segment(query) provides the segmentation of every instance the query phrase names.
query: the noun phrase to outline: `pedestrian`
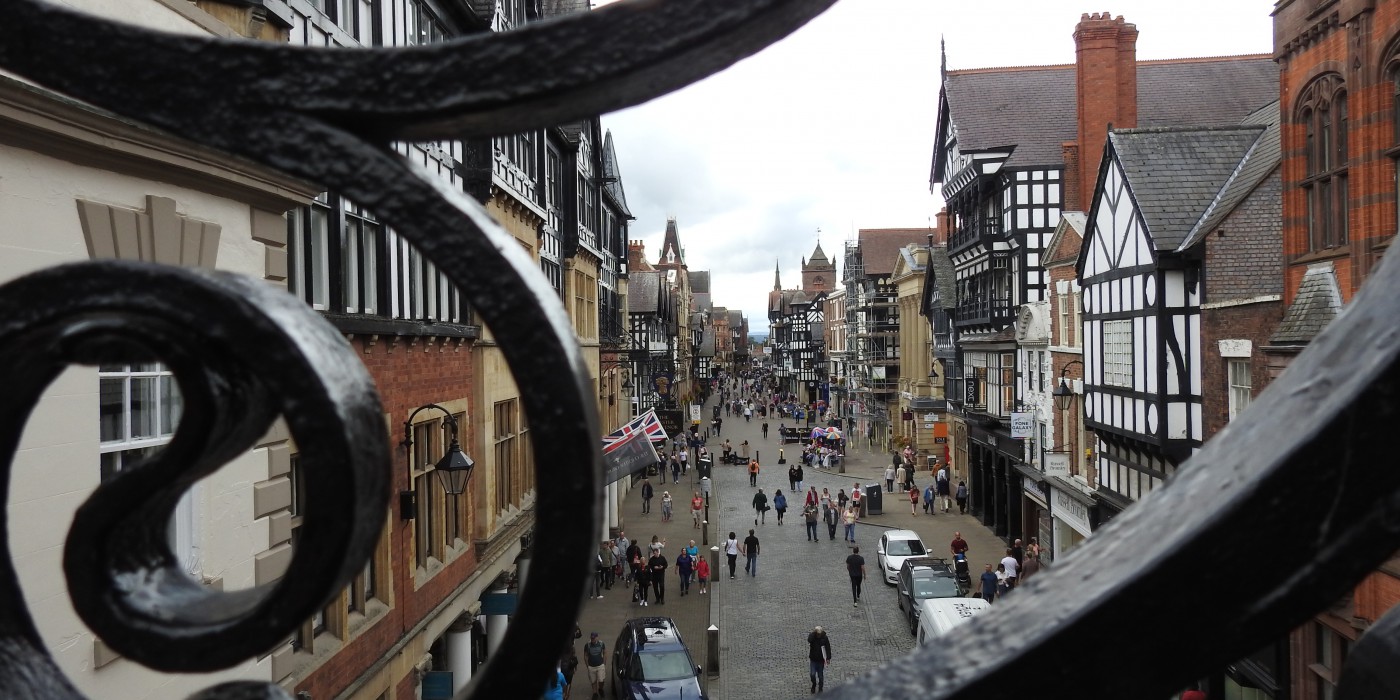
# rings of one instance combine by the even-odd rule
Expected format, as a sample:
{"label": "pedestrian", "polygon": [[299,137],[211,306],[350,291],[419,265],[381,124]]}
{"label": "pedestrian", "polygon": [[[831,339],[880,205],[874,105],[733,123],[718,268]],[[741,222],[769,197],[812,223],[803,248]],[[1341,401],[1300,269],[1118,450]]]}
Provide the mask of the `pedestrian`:
{"label": "pedestrian", "polygon": [[751,577],[756,577],[757,565],[757,560],[759,553],[760,544],[754,530],[750,528],[748,537],[746,537],[741,548],[746,558],[746,562],[745,571],[751,575]]}
{"label": "pedestrian", "polygon": [[590,641],[584,645],[584,659],[590,684],[592,689],[593,697],[600,697],[603,692],[603,687],[607,679],[606,668],[605,644],[599,639],[599,633],[595,631],[590,634]]}
{"label": "pedestrian", "polygon": [[[640,569],[644,568],[645,559],[643,556],[641,547],[635,542],[629,546],[627,553],[627,559],[629,570],[629,575],[627,580],[631,583],[636,583]],[[636,595],[634,590],[633,602],[637,602],[641,599]]]}
{"label": "pedestrian", "polygon": [[1025,555],[1025,559],[1019,572],[1019,583],[1024,584],[1031,576],[1039,571],[1042,565],[1038,552],[1033,552],[1028,549]]}
{"label": "pedestrian", "polygon": [[951,553],[955,556],[961,554],[965,555],[969,550],[968,544],[961,536],[960,531],[956,531],[953,539],[950,544]]}
{"label": "pedestrian", "polygon": [[950,512],[951,507],[949,481],[946,477],[946,470],[940,470],[938,475],[942,478],[937,478],[935,482],[937,491],[938,503],[942,508],[944,513]]}
{"label": "pedestrian", "polygon": [[748,461],[749,459],[749,444],[747,440],[744,440],[740,445],[740,453],[743,460]]}
{"label": "pedestrian", "polygon": [[785,513],[787,507],[787,499],[779,488],[773,497],[773,507],[776,511],[778,525],[782,526]]}
{"label": "pedestrian", "polygon": [[[571,691],[572,683],[579,661],[573,641],[571,639],[561,657],[559,665],[564,677],[563,694],[564,700],[569,700],[571,696]],[[582,634],[576,630],[574,638],[575,640]]]}
{"label": "pedestrian", "polygon": [[730,455],[733,450],[730,440],[726,439],[722,445],[722,462],[728,463]]}
{"label": "pedestrian", "polygon": [[[673,454],[671,464],[671,469],[673,484],[677,484],[682,470],[682,463]],[[663,478],[663,484],[664,482],[664,476]]]}
{"label": "pedestrian", "polygon": [[863,494],[859,482],[853,483],[853,489],[850,495],[852,505],[859,511]]}
{"label": "pedestrian", "polygon": [[960,481],[957,487],[955,499],[960,510],[960,514],[965,514],[968,497],[968,492],[967,487],[964,481]]}
{"label": "pedestrian", "polygon": [[[794,462],[788,469],[788,476],[790,484],[790,492],[797,493],[798,491],[798,462]],[[783,451],[780,449],[780,456]],[[780,457],[780,462],[783,461]]]}
{"label": "pedestrian", "polygon": [[762,521],[766,520],[766,513],[769,508],[768,502],[768,498],[763,492],[762,488],[760,488],[753,498],[752,503],[755,513],[755,525],[759,525]]}
{"label": "pedestrian", "polygon": [[629,566],[631,559],[631,550],[632,544],[626,536],[624,531],[620,530],[616,540],[617,562],[623,566],[624,570],[624,578],[627,583],[630,583],[632,579]]}
{"label": "pedestrian", "polygon": [[679,590],[682,597],[688,594],[692,574],[695,560],[684,548],[676,559],[676,568],[680,582]]}
{"label": "pedestrian", "polygon": [[981,593],[981,597],[989,603],[993,603],[997,595],[999,579],[991,564],[986,564],[984,572],[980,575]]}
{"label": "pedestrian", "polygon": [[760,465],[757,459],[749,461],[748,474],[749,472],[749,481],[751,486],[755,487],[757,486],[756,482],[758,475],[760,472]]}
{"label": "pedestrian", "polygon": [[650,580],[649,559],[645,559],[639,553],[634,563],[636,590],[635,600],[639,601],[641,607],[648,607],[648,593],[650,586]]}
{"label": "pedestrian", "polygon": [[894,491],[894,481],[897,473],[894,466],[887,466],[884,473],[885,483],[885,493],[891,493]]}
{"label": "pedestrian", "polygon": [[805,497],[804,504],[806,506],[816,506],[820,504],[821,496],[816,491],[816,487],[812,485],[809,489]]}
{"label": "pedestrian", "polygon": [[1019,565],[1013,554],[1013,550],[1009,547],[1006,551],[1006,556],[1002,558],[1001,563],[1005,570],[1006,582],[1007,589],[1015,589],[1019,570]]}
{"label": "pedestrian", "polygon": [[656,550],[648,563],[648,567],[655,596],[655,600],[658,605],[664,605],[665,587],[665,572],[668,567],[668,562],[660,550]]}
{"label": "pedestrian", "polygon": [[1010,586],[1007,575],[1006,567],[1003,562],[996,567],[996,573],[998,581],[997,588],[997,597],[1003,597],[1010,590]]}
{"label": "pedestrian", "polygon": [[923,509],[925,514],[929,514],[934,498],[934,490],[931,484],[925,487],[923,494]]}
{"label": "pedestrian", "polygon": [[564,690],[566,686],[566,679],[561,669],[557,665],[555,673],[550,683],[546,688],[544,694],[541,696],[542,700],[564,700]]}
{"label": "pedestrian", "polygon": [[859,554],[860,549],[858,546],[853,548],[853,553],[846,558],[846,564],[851,583],[853,599],[853,606],[858,608],[862,589],[862,584],[866,574],[864,558]]}
{"label": "pedestrian", "polygon": [[911,487],[908,491],[908,495],[911,507],[911,515],[917,515],[917,509],[920,497],[920,493],[917,488]]}
{"label": "pedestrian", "polygon": [[765,420],[761,425],[762,437],[766,441],[768,434],[768,424]]}
{"label": "pedestrian", "polygon": [[858,519],[858,511],[854,504],[846,509],[843,516],[845,540],[854,543],[855,525]]}
{"label": "pedestrian", "polygon": [[711,572],[709,564],[706,558],[703,557],[696,559],[695,570],[699,592],[700,596],[708,593],[708,585]]}
{"label": "pedestrian", "polygon": [[823,519],[827,527],[830,541],[834,541],[834,537],[837,529],[839,518],[839,512],[837,506],[828,500],[822,504],[823,512]]}
{"label": "pedestrian", "polygon": [[688,473],[688,463],[689,451],[683,446],[679,454],[680,457],[681,473]]}
{"label": "pedestrian", "polygon": [[648,557],[661,552],[666,544],[666,540],[661,538],[654,534],[648,547],[648,551],[646,555]]}
{"label": "pedestrian", "polygon": [[693,521],[693,529],[699,529],[701,526],[702,514],[704,506],[704,500],[699,491],[694,491],[691,503],[691,509]]}
{"label": "pedestrian", "polygon": [[809,673],[811,681],[811,695],[824,690],[824,670],[831,658],[831,647],[829,639],[822,626],[815,626],[809,634],[807,639],[809,646]]}
{"label": "pedestrian", "polygon": [[596,551],[594,559],[594,571],[590,581],[588,590],[590,599],[602,599],[602,594],[603,580],[604,576],[603,571],[603,559],[601,551]]}
{"label": "pedestrian", "polygon": [[735,533],[731,530],[725,543],[725,552],[727,557],[729,573],[729,577],[731,580],[735,578],[735,570],[737,559],[739,552],[739,544]]}
{"label": "pedestrian", "polygon": [[654,496],[654,489],[650,482],[649,478],[644,478],[641,488],[642,506],[642,514],[650,514],[651,502]]}
{"label": "pedestrian", "polygon": [[603,540],[600,546],[600,556],[602,560],[604,571],[603,583],[606,590],[611,590],[613,584],[615,579],[615,572],[617,559],[616,554],[615,543],[611,540]]}
{"label": "pedestrian", "polygon": [[902,465],[895,470],[895,479],[901,492],[907,490],[907,484],[906,475],[907,471],[905,467]]}
{"label": "pedestrian", "polygon": [[806,534],[809,541],[817,542],[817,524],[818,520],[817,511],[817,506],[813,504],[804,505],[803,514],[806,530]]}
{"label": "pedestrian", "polygon": [[1018,574],[1024,566],[1024,548],[1020,539],[1015,539],[1010,550],[1010,555],[1016,559]]}
{"label": "pedestrian", "polygon": [[699,559],[699,549],[696,545],[695,541],[693,539],[689,541],[688,546],[684,547],[683,550],[690,555],[693,560]]}

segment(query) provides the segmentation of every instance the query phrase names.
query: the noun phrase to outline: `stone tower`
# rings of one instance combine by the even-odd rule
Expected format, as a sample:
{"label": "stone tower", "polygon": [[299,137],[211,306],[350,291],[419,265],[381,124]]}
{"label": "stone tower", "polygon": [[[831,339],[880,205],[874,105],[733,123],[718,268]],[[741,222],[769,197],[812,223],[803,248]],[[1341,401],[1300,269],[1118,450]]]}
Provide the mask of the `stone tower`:
{"label": "stone tower", "polygon": [[811,257],[802,264],[802,290],[810,296],[815,293],[824,291],[828,292],[836,290],[836,265],[833,261],[829,260],[818,243]]}

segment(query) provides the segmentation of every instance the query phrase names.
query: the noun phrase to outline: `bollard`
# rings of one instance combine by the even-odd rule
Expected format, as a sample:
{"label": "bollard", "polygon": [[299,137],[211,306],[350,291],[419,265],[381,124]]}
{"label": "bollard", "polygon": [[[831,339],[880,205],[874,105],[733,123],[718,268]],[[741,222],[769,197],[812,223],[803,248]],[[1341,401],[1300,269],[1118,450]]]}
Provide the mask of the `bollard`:
{"label": "bollard", "polygon": [[707,654],[708,676],[715,677],[719,675],[719,628],[712,624],[707,630]]}
{"label": "bollard", "polygon": [[704,520],[702,523],[702,545],[709,545],[708,534],[708,520]]}
{"label": "bollard", "polygon": [[721,578],[721,571],[719,561],[720,547],[716,545],[711,547],[710,552],[711,576],[711,586],[713,587]]}

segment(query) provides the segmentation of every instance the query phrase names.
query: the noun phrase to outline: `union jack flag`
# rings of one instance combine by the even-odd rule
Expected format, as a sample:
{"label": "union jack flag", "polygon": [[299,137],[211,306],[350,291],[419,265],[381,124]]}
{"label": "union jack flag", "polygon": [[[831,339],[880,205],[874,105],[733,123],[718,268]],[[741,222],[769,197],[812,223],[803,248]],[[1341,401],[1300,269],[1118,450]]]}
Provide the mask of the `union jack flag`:
{"label": "union jack flag", "polygon": [[608,453],[637,433],[643,433],[652,442],[668,440],[668,436],[653,410],[648,410],[616,431],[606,436],[602,439],[604,455]]}

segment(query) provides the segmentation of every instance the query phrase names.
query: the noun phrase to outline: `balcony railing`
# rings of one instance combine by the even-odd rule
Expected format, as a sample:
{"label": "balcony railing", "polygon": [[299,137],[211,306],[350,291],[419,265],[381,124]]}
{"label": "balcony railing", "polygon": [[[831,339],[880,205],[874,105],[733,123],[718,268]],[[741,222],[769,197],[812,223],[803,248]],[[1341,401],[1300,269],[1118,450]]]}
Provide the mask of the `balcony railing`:
{"label": "balcony railing", "polygon": [[[414,243],[470,298],[501,348],[520,386],[539,469],[536,507],[553,525],[535,531],[535,558],[506,635],[468,687],[472,698],[540,697],[579,616],[583,586],[590,575],[603,490],[594,391],[569,324],[536,266],[474,199],[445,192],[430,176],[392,155],[386,140],[483,137],[578,120],[643,101],[697,80],[779,38],[831,3],[817,0],[681,0],[613,6],[537,27],[402,51],[326,51],[179,36],[94,19],[45,0],[10,0],[0,31],[0,69],[108,111],[344,192]],[[281,643],[361,573],[385,527],[390,457],[378,395],[360,361],[333,327],[299,301],[257,279],[116,261],[94,261],[34,273],[0,286],[0,379],[7,390],[0,421],[8,466],[31,408],[65,364],[147,359],[146,346],[177,370],[186,402],[180,445],[100,486],[77,513],[62,553],[72,607],[109,647],[129,659],[168,673],[227,670]],[[1400,546],[1395,514],[1400,472],[1393,468],[1393,426],[1400,422],[1400,335],[1400,264],[1391,256],[1376,267],[1366,289],[1218,439],[1210,442],[1162,488],[1104,526],[1077,550],[958,632],[957,643],[932,645],[825,692],[828,698],[917,697],[933,700],[1007,700],[1031,693],[1044,698],[1162,698],[1292,630],[1346,594]],[[280,414],[298,443],[309,496],[297,548],[278,583],[228,593],[188,582],[166,544],[170,507],[185,489],[258,441]],[[0,692],[14,698],[79,698],[34,626],[10,560],[0,608]],[[1394,697],[1400,612],[1393,611],[1372,624],[1340,671],[1339,699]],[[276,684],[248,681],[210,687],[200,698],[288,697]],[[1284,543],[1259,558],[1259,541]],[[522,72],[559,64],[548,76]],[[501,61],[521,54],[541,61]]]}

